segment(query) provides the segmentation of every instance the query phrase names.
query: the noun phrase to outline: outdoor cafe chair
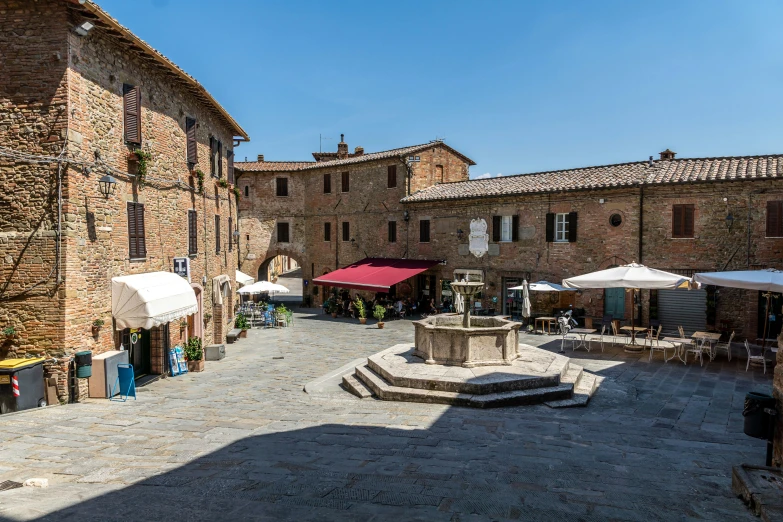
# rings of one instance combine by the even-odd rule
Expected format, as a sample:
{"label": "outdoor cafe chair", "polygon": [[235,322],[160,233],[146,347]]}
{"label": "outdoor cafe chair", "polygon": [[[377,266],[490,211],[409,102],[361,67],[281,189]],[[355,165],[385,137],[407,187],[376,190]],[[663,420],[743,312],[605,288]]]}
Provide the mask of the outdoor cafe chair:
{"label": "outdoor cafe chair", "polygon": [[760,347],[751,347],[747,339],[744,341],[747,353],[747,357],[746,372],[748,371],[750,363],[753,362],[761,363],[763,365],[764,373],[766,375],[766,359]]}
{"label": "outdoor cafe chair", "polygon": [[730,336],[728,342],[724,343],[719,343],[721,342],[715,344],[714,349],[716,355],[719,349],[724,349],[727,351],[728,361],[732,360],[731,359],[731,344],[735,334],[733,330]]}
{"label": "outdoor cafe chair", "polygon": [[[696,342],[686,346],[684,356],[686,365],[687,363],[688,354],[690,353],[694,354],[694,357],[698,356],[701,366],[703,366],[703,354],[705,350],[709,355],[709,342],[705,339],[700,339]],[[705,349],[705,342],[708,345]]]}
{"label": "outdoor cafe chair", "polygon": [[557,319],[559,327],[559,330],[562,336],[561,343],[561,347],[560,351],[561,353],[565,351],[564,348],[567,341],[571,343],[572,351],[575,349],[576,344],[579,340],[577,336],[568,334],[570,330],[570,324],[569,326],[568,321],[565,317],[561,317]]}
{"label": "outdoor cafe chair", "polygon": [[601,325],[600,333],[598,339],[591,337],[588,341],[588,348],[592,348],[592,342],[597,341],[595,342],[600,342],[601,351],[604,352],[604,337],[607,332],[608,334],[607,326],[604,324]]}
{"label": "outdoor cafe chair", "polygon": [[649,337],[650,341],[650,361],[652,361],[654,351],[658,350],[663,352],[664,361],[667,361],[666,355],[667,343],[661,345],[659,341],[661,326],[659,325],[656,333]]}
{"label": "outdoor cafe chair", "polygon": [[630,337],[623,332],[619,330],[615,322],[611,322],[614,339],[614,343],[617,343],[617,338],[621,338],[620,344],[627,344]]}
{"label": "outdoor cafe chair", "polygon": [[649,341],[649,346],[652,350],[653,345],[660,347],[660,343],[659,339],[662,328],[662,325],[658,324],[657,331],[651,326],[647,333],[646,337],[643,340],[643,346],[646,346]]}

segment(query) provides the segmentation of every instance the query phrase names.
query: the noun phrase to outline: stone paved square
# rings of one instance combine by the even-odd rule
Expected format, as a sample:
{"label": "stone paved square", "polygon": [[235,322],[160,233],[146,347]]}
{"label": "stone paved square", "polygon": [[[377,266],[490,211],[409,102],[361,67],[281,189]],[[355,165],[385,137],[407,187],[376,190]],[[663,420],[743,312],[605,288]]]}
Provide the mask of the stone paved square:
{"label": "stone paved square", "polygon": [[[747,520],[755,519],[731,492],[731,467],[743,462],[763,464],[765,444],[742,434],[742,404],[746,391],[771,389],[772,374],[753,369],[745,373],[745,359],[738,354],[729,364],[723,356],[702,366],[627,354],[618,349],[566,352],[578,364],[605,378],[587,408],[551,409],[543,405],[481,410],[438,405],[359,400],[343,390],[326,387],[312,395],[302,391],[305,384],[352,361],[414,338],[410,321],[389,321],[384,330],[304,309],[289,328],[250,330],[248,337],[228,346],[225,360],[207,363],[205,372],[166,379],[140,389],[137,400],[124,403],[96,400],[0,417],[0,481],[49,478],[49,489],[23,488],[0,492],[0,520],[138,520],[142,519],[235,520]],[[554,336],[522,335],[520,341],[554,351],[561,345]]]}

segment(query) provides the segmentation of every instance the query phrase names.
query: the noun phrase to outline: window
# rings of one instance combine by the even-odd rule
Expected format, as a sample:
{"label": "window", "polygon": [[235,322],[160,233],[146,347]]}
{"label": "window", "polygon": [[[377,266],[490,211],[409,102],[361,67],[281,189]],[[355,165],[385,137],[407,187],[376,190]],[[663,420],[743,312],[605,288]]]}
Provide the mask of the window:
{"label": "window", "polygon": [[288,197],[288,178],[282,177],[276,177],[276,196],[281,197]]}
{"label": "window", "polygon": [[234,154],[232,149],[227,149],[226,155],[227,161],[227,174],[229,183],[233,184],[235,180],[234,177]]}
{"label": "window", "polygon": [[546,242],[576,242],[577,236],[577,212],[571,212],[569,213],[546,213]]}
{"label": "window", "polygon": [[349,192],[349,172],[342,172],[341,175],[341,192]]}
{"label": "window", "polygon": [[198,251],[198,246],[197,235],[198,231],[197,222],[197,210],[188,210],[188,251],[189,255],[197,255]]}
{"label": "window", "polygon": [[129,259],[146,259],[145,223],[144,216],[144,204],[127,202],[128,224],[129,246]]}
{"label": "window", "polygon": [[330,242],[331,240],[331,224],[330,222],[326,222],[325,224],[324,222],[324,241],[326,242]]}
{"label": "window", "polygon": [[277,241],[280,243],[286,243],[290,242],[289,229],[289,223],[285,222],[278,222],[277,227]]}
{"label": "window", "polygon": [[444,180],[444,170],[442,165],[436,165],[435,180],[436,184],[437,182],[442,183]]}
{"label": "window", "polygon": [[244,188],[244,195],[245,197],[249,197],[249,185],[245,185]]}
{"label": "window", "polygon": [[187,161],[191,169],[198,163],[197,153],[197,140],[196,136],[197,120],[186,116],[186,123],[185,127],[186,137]]}
{"label": "window", "polygon": [[681,204],[672,206],[672,238],[694,238],[694,205],[690,204]]}
{"label": "window", "polygon": [[324,174],[323,177],[323,193],[326,194],[330,194],[332,190],[331,189],[331,174]]}
{"label": "window", "polygon": [[766,231],[766,237],[783,237],[783,201],[768,201],[767,204]]}
{"label": "window", "polygon": [[141,94],[140,87],[126,84],[123,84],[124,125],[125,142],[132,144],[141,145]]}
{"label": "window", "polygon": [[216,207],[216,209],[219,209],[220,207],[220,203],[219,190],[217,186],[214,189],[214,195]]}
{"label": "window", "polygon": [[519,216],[517,214],[512,216],[493,216],[493,221],[492,240],[495,242],[510,242],[518,240]]}
{"label": "window", "polygon": [[227,238],[228,244],[228,250],[230,253],[233,249],[233,218],[229,216],[228,221],[228,234]]}
{"label": "window", "polygon": [[430,220],[419,220],[419,241],[422,243],[426,243],[430,242]]}
{"label": "window", "polygon": [[222,141],[217,141],[217,177],[222,178],[223,171],[222,166],[223,168]]}
{"label": "window", "polygon": [[622,223],[622,215],[618,213],[617,213],[610,215],[610,225],[613,227],[617,227],[621,225]]}
{"label": "window", "polygon": [[215,215],[215,251],[218,255],[220,252],[220,215]]}
{"label": "window", "polygon": [[396,221],[389,221],[388,224],[388,240],[391,244],[396,242],[397,228]]}
{"label": "window", "polygon": [[397,185],[397,178],[396,173],[397,175],[396,165],[390,165],[387,169],[387,188],[395,188]]}
{"label": "window", "polygon": [[210,153],[210,176],[216,177],[217,164],[216,159],[217,144],[217,140],[211,135],[209,139]]}
{"label": "window", "polygon": [[349,222],[343,222],[342,225],[342,241],[350,241],[350,226]]}

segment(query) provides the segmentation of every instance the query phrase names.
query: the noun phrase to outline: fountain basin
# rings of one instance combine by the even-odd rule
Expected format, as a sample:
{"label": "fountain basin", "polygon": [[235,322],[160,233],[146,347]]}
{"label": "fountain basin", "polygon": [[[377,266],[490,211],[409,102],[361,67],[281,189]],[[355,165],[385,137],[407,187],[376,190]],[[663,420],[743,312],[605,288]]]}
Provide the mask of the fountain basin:
{"label": "fountain basin", "polygon": [[471,317],[471,325],[468,329],[462,326],[463,316],[455,314],[440,314],[413,323],[415,328],[415,355],[423,359],[428,364],[436,364],[469,367],[500,365],[510,365],[519,356],[518,347],[518,334],[521,324],[498,317]]}

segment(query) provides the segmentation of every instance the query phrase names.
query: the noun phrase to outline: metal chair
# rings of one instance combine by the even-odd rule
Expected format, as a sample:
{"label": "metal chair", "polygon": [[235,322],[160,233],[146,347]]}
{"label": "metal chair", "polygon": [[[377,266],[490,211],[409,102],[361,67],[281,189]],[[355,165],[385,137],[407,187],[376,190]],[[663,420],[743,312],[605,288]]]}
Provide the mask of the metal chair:
{"label": "metal chair", "polygon": [[719,343],[721,342],[715,344],[714,349],[716,355],[719,349],[724,349],[727,351],[728,361],[732,360],[731,359],[731,344],[735,334],[733,330],[730,336],[728,342],[724,343]]}
{"label": "metal chair", "polygon": [[766,374],[766,359],[763,354],[760,347],[754,347],[754,349],[757,349],[759,353],[758,355],[754,355],[751,347],[747,339],[744,341],[747,353],[746,373],[748,370],[751,362],[761,362],[764,370],[764,374]]}
{"label": "metal chair", "polygon": [[578,337],[574,335],[569,335],[568,333],[571,327],[568,323],[568,321],[565,317],[561,317],[557,319],[559,331],[562,336],[560,353],[564,353],[564,346],[566,341],[571,341],[572,352],[578,340]]}
{"label": "metal chair", "polygon": [[[701,366],[703,366],[703,353],[705,349],[704,345],[706,341],[705,339],[700,339],[697,343],[693,343],[687,346],[686,347],[684,355],[685,362],[687,365],[687,358],[689,353],[695,354],[693,356],[698,356]],[[709,354],[709,346],[707,346],[706,350]]]}
{"label": "metal chair", "polygon": [[588,353],[592,346],[592,342],[596,341],[600,342],[601,351],[604,352],[604,335],[608,332],[607,325],[602,324],[600,332],[598,339],[592,338],[588,339]]}
{"label": "metal chair", "polygon": [[614,338],[615,344],[618,337],[622,338],[623,339],[622,344],[627,344],[628,342],[629,336],[619,330],[615,322],[612,322],[612,329]]}
{"label": "metal chair", "polygon": [[660,340],[659,342],[660,334],[662,329],[662,325],[658,324],[657,330],[655,330],[652,325],[643,339],[643,348],[649,341],[649,347],[652,349],[654,345],[660,349]]}

